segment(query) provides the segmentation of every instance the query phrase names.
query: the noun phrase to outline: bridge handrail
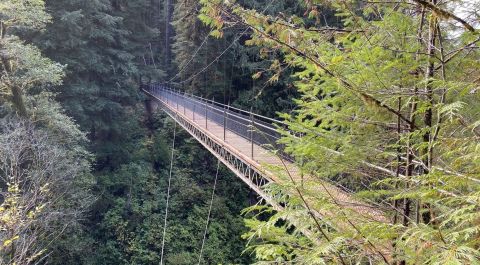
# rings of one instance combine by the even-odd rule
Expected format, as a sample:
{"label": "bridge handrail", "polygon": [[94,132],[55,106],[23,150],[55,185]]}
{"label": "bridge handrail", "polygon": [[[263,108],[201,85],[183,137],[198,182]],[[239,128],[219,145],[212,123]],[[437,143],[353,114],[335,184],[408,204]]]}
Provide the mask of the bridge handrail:
{"label": "bridge handrail", "polygon": [[[295,160],[290,155],[286,153],[284,144],[278,143],[282,136],[278,129],[281,128],[288,130],[286,123],[270,118],[237,108],[200,97],[184,92],[180,92],[167,87],[163,85],[153,84],[148,85],[143,85],[143,88],[164,98],[168,103],[169,101],[177,104],[177,107],[182,106],[201,116],[205,116],[207,121],[211,119],[223,126],[225,131],[226,126],[232,131],[252,142],[252,158],[253,156],[253,143],[260,145],[267,149],[272,149],[278,152],[277,154],[290,161]],[[195,115],[192,117],[195,119]]]}
{"label": "bridge handrail", "polygon": [[[240,119],[249,123],[251,122],[251,119],[241,116],[235,114],[231,112],[229,112],[229,116],[232,116]],[[277,128],[273,127],[270,127],[258,122],[258,120],[256,124],[255,122],[255,125],[273,131],[277,132]],[[204,106],[206,106],[212,109],[222,112],[224,110],[222,109],[216,108],[216,107],[209,104],[205,104],[205,103],[200,101],[199,103]],[[185,96],[182,97],[189,99],[189,97]],[[233,121],[239,123],[238,121],[232,120]],[[226,108],[227,112],[229,110],[231,110]],[[180,94],[176,94],[181,96],[183,96]],[[244,125],[249,125],[247,124],[241,124]],[[279,139],[278,136],[277,139]]]}
{"label": "bridge handrail", "polygon": [[194,98],[202,100],[200,101],[205,101],[225,108],[247,114],[247,116],[253,115],[254,117],[271,122],[272,123],[278,124],[286,127],[289,125],[284,122],[276,119],[275,119],[258,114],[238,108],[225,104],[214,101],[214,100],[195,95],[192,93],[188,93],[184,91],[182,92],[178,90],[173,89],[169,87],[161,85],[157,85],[153,84],[153,86],[159,87],[159,88],[170,91],[178,95],[189,95],[187,96]]}
{"label": "bridge handrail", "polygon": [[[170,92],[178,96],[188,99],[197,99],[197,103],[211,108],[216,105],[222,107],[222,109],[214,108],[219,111],[223,111],[223,107],[224,108],[231,111],[233,110],[241,113],[238,114],[245,116],[236,115],[231,112],[228,114],[248,122],[252,121],[251,120],[250,115],[257,119],[256,124],[257,125],[265,129],[269,130],[273,132],[278,132],[278,127],[285,129],[289,126],[284,122],[271,118],[248,111],[237,108],[221,103],[212,100],[197,96],[193,94],[185,92],[181,92],[162,85],[158,85],[152,84],[149,88],[159,88]],[[210,104],[205,104],[205,102],[212,103]],[[266,124],[270,125],[272,126],[267,126]],[[260,121],[262,123],[257,123]]]}

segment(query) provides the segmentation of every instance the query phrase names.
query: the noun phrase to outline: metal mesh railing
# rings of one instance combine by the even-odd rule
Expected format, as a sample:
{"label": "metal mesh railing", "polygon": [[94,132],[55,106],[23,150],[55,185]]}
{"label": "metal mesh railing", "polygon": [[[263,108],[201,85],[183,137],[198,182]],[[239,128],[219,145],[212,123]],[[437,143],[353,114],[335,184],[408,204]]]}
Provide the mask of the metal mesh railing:
{"label": "metal mesh railing", "polygon": [[266,117],[210,100],[205,99],[194,95],[173,90],[163,85],[156,84],[144,85],[144,89],[163,100],[169,105],[174,108],[180,113],[186,114],[187,112],[192,114],[194,122],[208,129],[208,125],[213,122],[223,128],[223,139],[225,142],[228,132],[232,132],[248,140],[251,144],[251,155],[253,159],[255,150],[254,144],[262,147],[267,150],[274,151],[283,158],[292,161],[292,157],[287,154],[284,150],[285,146],[277,141],[282,137],[277,128],[286,128],[286,124],[280,121]]}

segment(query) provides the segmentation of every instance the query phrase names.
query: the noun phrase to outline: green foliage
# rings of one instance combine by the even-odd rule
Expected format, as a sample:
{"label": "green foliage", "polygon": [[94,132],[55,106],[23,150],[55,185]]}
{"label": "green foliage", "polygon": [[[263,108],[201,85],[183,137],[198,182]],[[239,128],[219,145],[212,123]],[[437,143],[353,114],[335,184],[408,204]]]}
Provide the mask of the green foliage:
{"label": "green foliage", "polygon": [[[279,227],[277,214],[265,222],[250,222],[251,237],[259,240],[252,245],[259,260],[308,264],[341,263],[345,264],[369,262],[380,263],[405,262],[409,264],[475,264],[479,262],[478,247],[478,204],[476,198],[479,188],[478,131],[476,122],[479,118],[477,80],[471,73],[478,74],[478,51],[465,49],[471,45],[478,46],[478,30],[472,34],[469,27],[452,29],[454,9],[446,4],[440,11],[426,6],[424,15],[413,12],[421,7],[407,4],[359,3],[351,1],[307,1],[303,16],[262,15],[262,8],[250,8],[240,3],[203,1],[203,20],[218,31],[233,23],[244,23],[254,32],[246,44],[261,47],[263,53],[280,54],[281,62],[293,69],[294,84],[300,93],[295,111],[281,115],[290,126],[281,141],[296,159],[303,172],[309,175],[301,186],[285,177],[286,173],[276,169],[284,184],[266,191],[285,207],[284,217],[294,228]],[[332,183],[347,188],[355,204],[368,204],[371,208],[381,209],[382,221],[352,206],[330,194],[319,191],[325,183]],[[330,9],[339,20],[337,27],[310,21],[319,15],[319,8]],[[309,240],[298,237],[293,246],[285,246],[291,233],[303,233]],[[306,205],[316,210],[317,217],[303,209]],[[314,219],[325,225],[325,230],[313,223]]]}
{"label": "green foliage", "polygon": [[45,11],[44,1],[37,1],[3,1],[0,5],[0,64],[2,68],[0,74],[0,102],[6,102],[17,111],[21,116],[27,116],[27,108],[25,104],[24,93],[33,94],[29,90],[35,87],[44,89],[52,85],[59,85],[63,76],[63,70],[62,66],[42,56],[40,51],[33,45],[26,44],[21,35],[22,31],[32,33],[43,29],[50,17]]}
{"label": "green foliage", "polygon": [[[53,256],[58,255],[56,247],[59,239],[80,231],[79,219],[82,213],[91,205],[92,199],[90,189],[94,183],[89,173],[90,167],[90,156],[82,146],[83,135],[71,122],[68,118],[63,117],[64,123],[44,126],[43,122],[49,120],[39,113],[35,122],[20,121],[16,118],[3,118],[0,122],[0,142],[2,147],[0,151],[0,163],[2,170],[3,201],[0,207],[1,228],[0,239],[3,245],[0,251],[0,259],[7,264],[34,264],[46,258],[47,253]],[[67,142],[61,137],[54,137],[61,127],[63,132],[71,131],[70,138]],[[61,117],[61,112],[56,114]]]}
{"label": "green foliage", "polygon": [[[52,139],[51,150],[64,150],[58,164],[70,173],[69,178],[55,184],[55,209],[49,200],[34,202],[46,215],[36,220],[38,213],[21,214],[8,220],[8,224],[26,229],[26,233],[19,235],[13,232],[1,237],[5,245],[5,257],[13,253],[13,246],[26,245],[31,238],[36,240],[30,249],[26,248],[28,261],[18,260],[17,264],[39,261],[54,264],[158,264],[162,231],[166,180],[170,157],[171,124],[164,125],[159,119],[146,116],[138,84],[138,80],[155,82],[163,79],[167,70],[161,63],[168,52],[161,48],[165,40],[160,32],[164,31],[163,10],[157,3],[142,1],[106,1],[49,0],[45,1],[2,1],[0,8],[1,35],[0,50],[2,70],[0,82],[2,116],[15,116],[15,112],[30,120],[36,129]],[[182,133],[180,139],[179,164],[174,167],[175,182],[172,200],[172,211],[167,232],[167,260],[169,264],[191,264],[196,262],[207,212],[207,206],[214,172],[202,169],[215,162],[204,150]],[[226,169],[222,169],[222,178],[227,178],[219,186],[205,249],[203,262],[209,264],[250,264],[250,256],[241,256],[244,243],[240,237],[244,230],[242,219],[238,214],[247,204],[247,190]],[[224,94],[227,82],[241,88],[256,67],[252,64],[258,50],[237,45],[232,57],[226,57],[223,62],[224,68],[209,69],[195,81],[198,85],[203,78],[203,89],[207,95]],[[188,15],[189,9],[197,3],[193,1],[187,5],[176,4],[174,25],[177,30],[174,49],[179,66],[187,60],[208,31],[194,15]],[[35,237],[38,222],[46,219],[53,210],[78,211],[63,220],[52,218],[47,236]],[[198,69],[217,55],[202,50],[192,65]],[[8,195],[13,203],[30,191],[23,184]],[[207,42],[206,51],[225,47],[226,42]],[[238,105],[252,97],[245,87]],[[1,215],[11,216],[17,208],[11,207]],[[207,89],[207,75],[213,74],[211,88]],[[241,66],[234,65],[238,57],[243,61]],[[88,173],[92,161],[94,178]],[[264,111],[274,113],[278,108],[272,107]],[[94,255],[84,255],[91,252],[92,245],[96,250]],[[229,32],[226,36],[233,39],[235,33]],[[87,145],[95,157],[85,150]],[[182,78],[193,72],[190,68]]]}
{"label": "green foliage", "polygon": [[40,51],[35,47],[31,45],[27,45],[16,37],[11,37],[4,42],[4,52],[6,52],[15,66],[14,68],[13,75],[10,79],[7,85],[17,84],[25,90],[30,89],[34,86],[53,86],[61,84],[63,76],[63,68],[60,64],[52,62],[51,60],[42,56]]}
{"label": "green foliage", "polygon": [[[5,0],[0,3],[0,8],[1,20],[3,24],[7,27],[18,28],[22,28],[30,30],[35,30],[42,29],[45,25],[50,20],[50,16],[45,10],[45,1],[41,0]],[[5,28],[1,29],[5,31]]]}
{"label": "green foliage", "polygon": [[[82,232],[79,222],[85,212],[92,203],[91,188],[94,183],[90,170],[91,155],[85,148],[88,139],[71,118],[67,116],[50,91],[53,86],[60,85],[64,76],[64,67],[43,56],[41,50],[27,41],[29,34],[35,34],[42,30],[51,18],[45,11],[44,1],[1,1],[0,6],[0,101],[1,105],[0,120],[0,181],[1,197],[0,216],[1,220],[0,237],[2,244],[0,251],[0,264],[37,264],[45,261],[47,257],[54,257],[65,254],[61,249],[65,250],[62,239],[74,240],[71,236]],[[76,251],[84,251],[79,244]],[[68,253],[74,254],[73,250]]]}
{"label": "green foliage", "polygon": [[[479,259],[479,138],[478,77],[479,71],[478,32],[468,32],[454,22],[454,5],[463,1],[422,8],[417,3],[366,3],[355,1],[206,1],[188,0],[175,2],[172,26],[176,29],[172,47],[177,75],[167,77],[170,51],[166,32],[169,23],[164,1],[149,1],[8,0],[0,2],[0,98],[2,119],[16,121],[2,123],[0,139],[2,205],[1,210],[0,255],[9,263],[26,264],[39,261],[52,264],[159,264],[172,129],[165,117],[145,113],[143,97],[138,88],[139,80],[156,82],[169,79],[191,92],[273,117],[279,112],[289,125],[281,141],[306,175],[300,182],[290,181],[289,175],[274,166],[283,185],[267,185],[264,190],[286,209],[277,213],[265,206],[254,206],[245,211],[247,232],[238,213],[249,204],[245,187],[223,168],[209,228],[203,264],[251,263],[254,257],[259,263],[338,264],[388,263],[475,264]],[[167,264],[192,264],[197,262],[214,172],[215,159],[183,132],[178,135],[173,174],[172,199],[166,241]],[[341,185],[350,195],[340,202],[323,190],[333,184]],[[12,167],[11,156],[29,153],[28,159]],[[86,147],[95,155],[93,176],[89,174],[92,157]],[[243,256],[243,247],[242,232],[249,245]],[[19,147],[19,139],[28,144]]]}
{"label": "green foliage", "polygon": [[[112,172],[105,172],[100,178],[99,187],[103,187],[103,196],[94,207],[98,218],[99,225],[94,227],[94,233],[98,246],[98,252],[92,259],[92,264],[159,264],[160,258],[166,191],[170,158],[170,144],[163,139],[172,139],[172,123],[163,123],[164,116],[159,116],[155,123],[155,133],[152,143],[142,145],[143,138],[136,146],[141,148],[136,150],[131,163],[122,165],[119,169]],[[188,136],[182,132],[177,138],[169,214],[166,238],[166,259],[168,264],[191,264],[197,261],[208,209],[208,202],[214,175],[213,169],[206,166],[213,163],[213,158],[194,141],[188,140]],[[232,185],[231,176],[226,170],[222,170],[217,196],[214,203],[211,223],[209,227],[208,238],[204,252],[204,262],[208,264],[241,264],[248,263],[248,258],[240,255],[244,244],[239,235],[245,231],[238,211],[246,205],[238,203],[246,201],[244,188],[239,183]],[[165,157],[160,153],[169,153]],[[150,150],[152,145],[157,147]]]}

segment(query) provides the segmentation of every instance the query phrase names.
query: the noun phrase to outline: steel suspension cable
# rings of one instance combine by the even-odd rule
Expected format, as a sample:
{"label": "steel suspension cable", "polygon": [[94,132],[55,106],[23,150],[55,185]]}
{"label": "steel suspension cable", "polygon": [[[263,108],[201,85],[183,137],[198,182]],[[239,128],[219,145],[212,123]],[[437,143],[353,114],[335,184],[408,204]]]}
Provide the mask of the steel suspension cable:
{"label": "steel suspension cable", "polygon": [[171,183],[174,159],[175,144],[177,123],[175,121],[174,126],[173,139],[172,143],[171,160],[169,172],[168,185],[167,190],[166,205],[164,219],[164,223],[162,241],[161,256],[160,265],[163,265],[163,261],[165,244],[166,228],[167,226],[168,212],[170,195]]}
{"label": "steel suspension cable", "polygon": [[185,70],[195,58],[199,52],[207,42],[210,36],[210,35],[214,30],[213,28],[206,36],[199,47],[196,49],[194,53],[188,61],[181,66],[179,71],[169,80],[168,79],[167,83],[171,83],[174,80]]}
{"label": "steel suspension cable", "polygon": [[[251,28],[247,27],[239,34],[235,34],[237,35],[232,42],[228,45],[226,49],[225,49],[212,61],[199,71],[185,80],[178,82],[178,84],[183,84],[188,82],[203,73],[222,57],[239,39]],[[274,0],[271,0],[262,11],[261,14],[265,13],[270,7],[273,4]],[[195,56],[198,52],[198,49],[195,54]],[[169,81],[169,82],[173,80],[175,77]],[[239,22],[235,22],[236,25]],[[190,61],[194,59],[192,57]],[[210,31],[213,32],[213,29]]]}
{"label": "steel suspension cable", "polygon": [[220,159],[218,159],[216,173],[210,202],[209,207],[206,223],[202,241],[201,249],[200,250],[198,262],[197,264],[200,265],[201,263],[204,247],[208,230],[209,223],[210,221],[212,208],[218,179],[220,164]]}

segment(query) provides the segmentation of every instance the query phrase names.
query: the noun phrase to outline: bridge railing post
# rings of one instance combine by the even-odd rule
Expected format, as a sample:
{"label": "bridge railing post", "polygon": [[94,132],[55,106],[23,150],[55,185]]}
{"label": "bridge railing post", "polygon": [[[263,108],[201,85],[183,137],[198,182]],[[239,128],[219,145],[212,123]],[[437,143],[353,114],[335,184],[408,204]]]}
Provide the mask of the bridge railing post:
{"label": "bridge railing post", "polygon": [[196,101],[194,98],[193,103],[193,122],[195,122],[195,118],[196,108]]}
{"label": "bridge railing post", "polygon": [[250,114],[250,125],[251,129],[250,133],[251,147],[251,153],[252,161],[254,158],[254,137],[255,123],[253,113],[251,109]]}
{"label": "bridge railing post", "polygon": [[207,104],[208,102],[206,97],[205,99],[205,103],[204,101],[205,107],[205,128],[208,129],[208,109]]}
{"label": "bridge railing post", "polygon": [[186,115],[186,108],[187,100],[186,93],[184,90],[183,99],[183,111],[185,117]]}
{"label": "bridge railing post", "polygon": [[223,105],[223,140],[226,141],[226,135],[227,119],[227,114],[228,116],[226,109],[225,105],[224,107]]}
{"label": "bridge railing post", "polygon": [[178,113],[179,107],[179,99],[178,92],[177,90],[174,94],[175,95],[176,107]]}
{"label": "bridge railing post", "polygon": [[214,104],[215,100],[214,102],[215,99],[213,95],[212,100],[209,104],[209,108],[211,109],[210,113],[212,121],[215,123],[216,122],[215,119],[216,112],[215,111],[215,102]]}
{"label": "bridge railing post", "polygon": [[168,102],[169,106],[170,105],[172,104],[171,91],[169,90],[167,90]]}

